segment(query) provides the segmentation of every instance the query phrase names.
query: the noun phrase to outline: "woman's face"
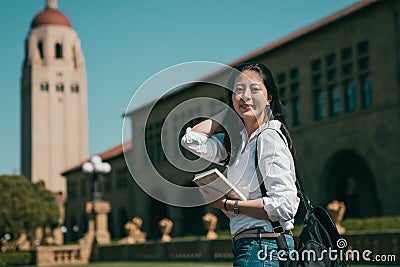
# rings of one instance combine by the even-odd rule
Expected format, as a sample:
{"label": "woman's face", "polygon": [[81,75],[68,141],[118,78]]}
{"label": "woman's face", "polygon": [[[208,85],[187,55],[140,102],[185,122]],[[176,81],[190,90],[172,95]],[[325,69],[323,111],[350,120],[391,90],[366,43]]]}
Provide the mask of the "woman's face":
{"label": "woman's face", "polygon": [[265,111],[266,105],[270,103],[267,91],[262,78],[258,72],[250,70],[245,70],[238,76],[234,83],[233,89],[232,100],[234,108],[237,113],[243,120],[248,121],[254,121],[256,118],[260,125],[260,123],[266,119],[265,115]]}

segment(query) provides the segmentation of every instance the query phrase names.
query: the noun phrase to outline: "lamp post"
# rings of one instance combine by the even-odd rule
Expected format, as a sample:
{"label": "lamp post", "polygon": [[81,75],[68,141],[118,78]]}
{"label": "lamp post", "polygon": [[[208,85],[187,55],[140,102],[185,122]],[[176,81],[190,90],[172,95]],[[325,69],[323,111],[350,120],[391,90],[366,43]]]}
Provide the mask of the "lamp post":
{"label": "lamp post", "polygon": [[106,162],[102,162],[102,159],[96,155],[91,158],[89,162],[84,163],[82,166],[82,171],[87,174],[91,175],[93,183],[93,187],[92,200],[86,203],[86,211],[90,217],[88,228],[88,235],[96,238],[98,244],[110,244],[110,234],[108,230],[107,214],[110,212],[111,208],[110,203],[102,199],[102,194],[99,187],[99,181],[102,175],[106,174],[111,172],[111,165]]}
{"label": "lamp post", "polygon": [[87,174],[89,174],[92,176],[93,186],[92,201],[94,202],[103,200],[102,199],[102,194],[100,190],[99,189],[99,182],[101,175],[106,174],[111,172],[111,166],[110,164],[106,162],[102,162],[102,160],[100,156],[94,155],[90,160],[90,162],[87,162],[82,165],[82,171]]}

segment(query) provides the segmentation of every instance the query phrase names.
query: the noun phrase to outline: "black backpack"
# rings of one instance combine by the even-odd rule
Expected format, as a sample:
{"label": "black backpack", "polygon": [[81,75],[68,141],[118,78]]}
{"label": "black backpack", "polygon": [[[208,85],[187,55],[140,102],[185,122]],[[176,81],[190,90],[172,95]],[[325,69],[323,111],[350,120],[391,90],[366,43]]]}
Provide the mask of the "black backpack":
{"label": "black backpack", "polygon": [[[285,260],[280,261],[280,267],[345,267],[347,266],[343,258],[345,252],[339,250],[345,246],[338,247],[338,243],[346,240],[341,239],[338,231],[327,211],[321,207],[313,207],[310,200],[303,192],[297,179],[296,180],[297,194],[301,201],[300,204],[305,208],[304,225],[299,238],[299,242],[296,246],[295,251],[290,252],[284,235],[280,235],[277,239],[277,246],[278,250],[285,250],[289,252]],[[260,183],[260,187],[263,197],[266,196],[266,190],[262,176],[258,167],[258,162],[257,141],[256,145],[255,160],[257,176]],[[271,222],[274,229],[278,229],[283,230],[278,222]],[[285,143],[285,139],[280,132],[273,129],[279,134]]]}
{"label": "black backpack", "polygon": [[[327,211],[321,207],[313,207],[310,201],[301,189],[297,181],[296,182],[297,190],[302,203],[306,210],[306,213],[304,217],[304,225],[299,237],[299,242],[297,245],[296,251],[299,256],[297,262],[293,265],[285,265],[288,266],[306,266],[323,267],[327,266],[332,267],[343,267],[347,266],[344,260],[345,251],[341,250],[346,242],[344,239],[341,239],[335,224],[333,222]],[[314,252],[314,254],[309,252]]]}

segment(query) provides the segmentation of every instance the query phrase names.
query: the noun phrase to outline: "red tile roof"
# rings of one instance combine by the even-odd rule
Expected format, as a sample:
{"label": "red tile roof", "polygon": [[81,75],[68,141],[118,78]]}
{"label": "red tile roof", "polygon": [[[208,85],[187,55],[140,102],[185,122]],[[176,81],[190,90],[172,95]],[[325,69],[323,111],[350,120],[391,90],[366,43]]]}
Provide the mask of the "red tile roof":
{"label": "red tile roof", "polygon": [[230,66],[234,66],[242,62],[244,62],[277,48],[292,41],[296,39],[304,36],[318,30],[323,27],[337,21],[366,7],[372,4],[381,1],[379,0],[363,0],[348,7],[338,11],[301,29],[296,31],[268,44],[261,48],[255,51],[240,58],[229,64]]}
{"label": "red tile roof", "polygon": [[[320,29],[345,17],[363,9],[375,3],[383,1],[381,0],[362,0],[348,7],[338,11],[301,29],[296,31],[266,45],[261,48],[238,59],[228,64],[230,66],[235,66],[243,62],[246,62],[273,50],[279,47]],[[226,69],[224,68],[212,72],[196,80],[201,81],[205,81],[214,76],[218,75],[222,71]],[[184,90],[193,86],[193,84],[187,84],[169,92],[165,97],[178,93]],[[153,100],[144,104],[144,105],[129,111],[122,116],[127,116],[131,115],[134,111],[139,110],[145,107],[153,104],[155,100]]]}
{"label": "red tile roof", "polygon": [[[117,157],[123,154],[124,152],[125,151],[130,150],[132,146],[132,141],[128,141],[124,143],[114,147],[101,153],[97,155],[100,156],[103,161],[106,161]],[[90,161],[90,157],[80,163],[62,172],[61,176],[62,175],[64,176],[73,172],[81,170],[82,165],[85,163]]]}

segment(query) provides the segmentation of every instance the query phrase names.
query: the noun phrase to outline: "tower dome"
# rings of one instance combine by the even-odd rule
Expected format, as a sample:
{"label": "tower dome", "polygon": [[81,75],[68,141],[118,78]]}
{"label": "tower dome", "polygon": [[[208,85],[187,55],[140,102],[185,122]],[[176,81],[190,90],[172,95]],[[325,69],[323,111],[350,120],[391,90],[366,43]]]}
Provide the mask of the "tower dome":
{"label": "tower dome", "polygon": [[31,28],[40,27],[38,26],[47,25],[59,25],[66,26],[72,28],[72,26],[68,18],[61,12],[57,9],[57,4],[56,0],[47,0],[46,3],[45,10],[42,11],[36,15],[31,24]]}

